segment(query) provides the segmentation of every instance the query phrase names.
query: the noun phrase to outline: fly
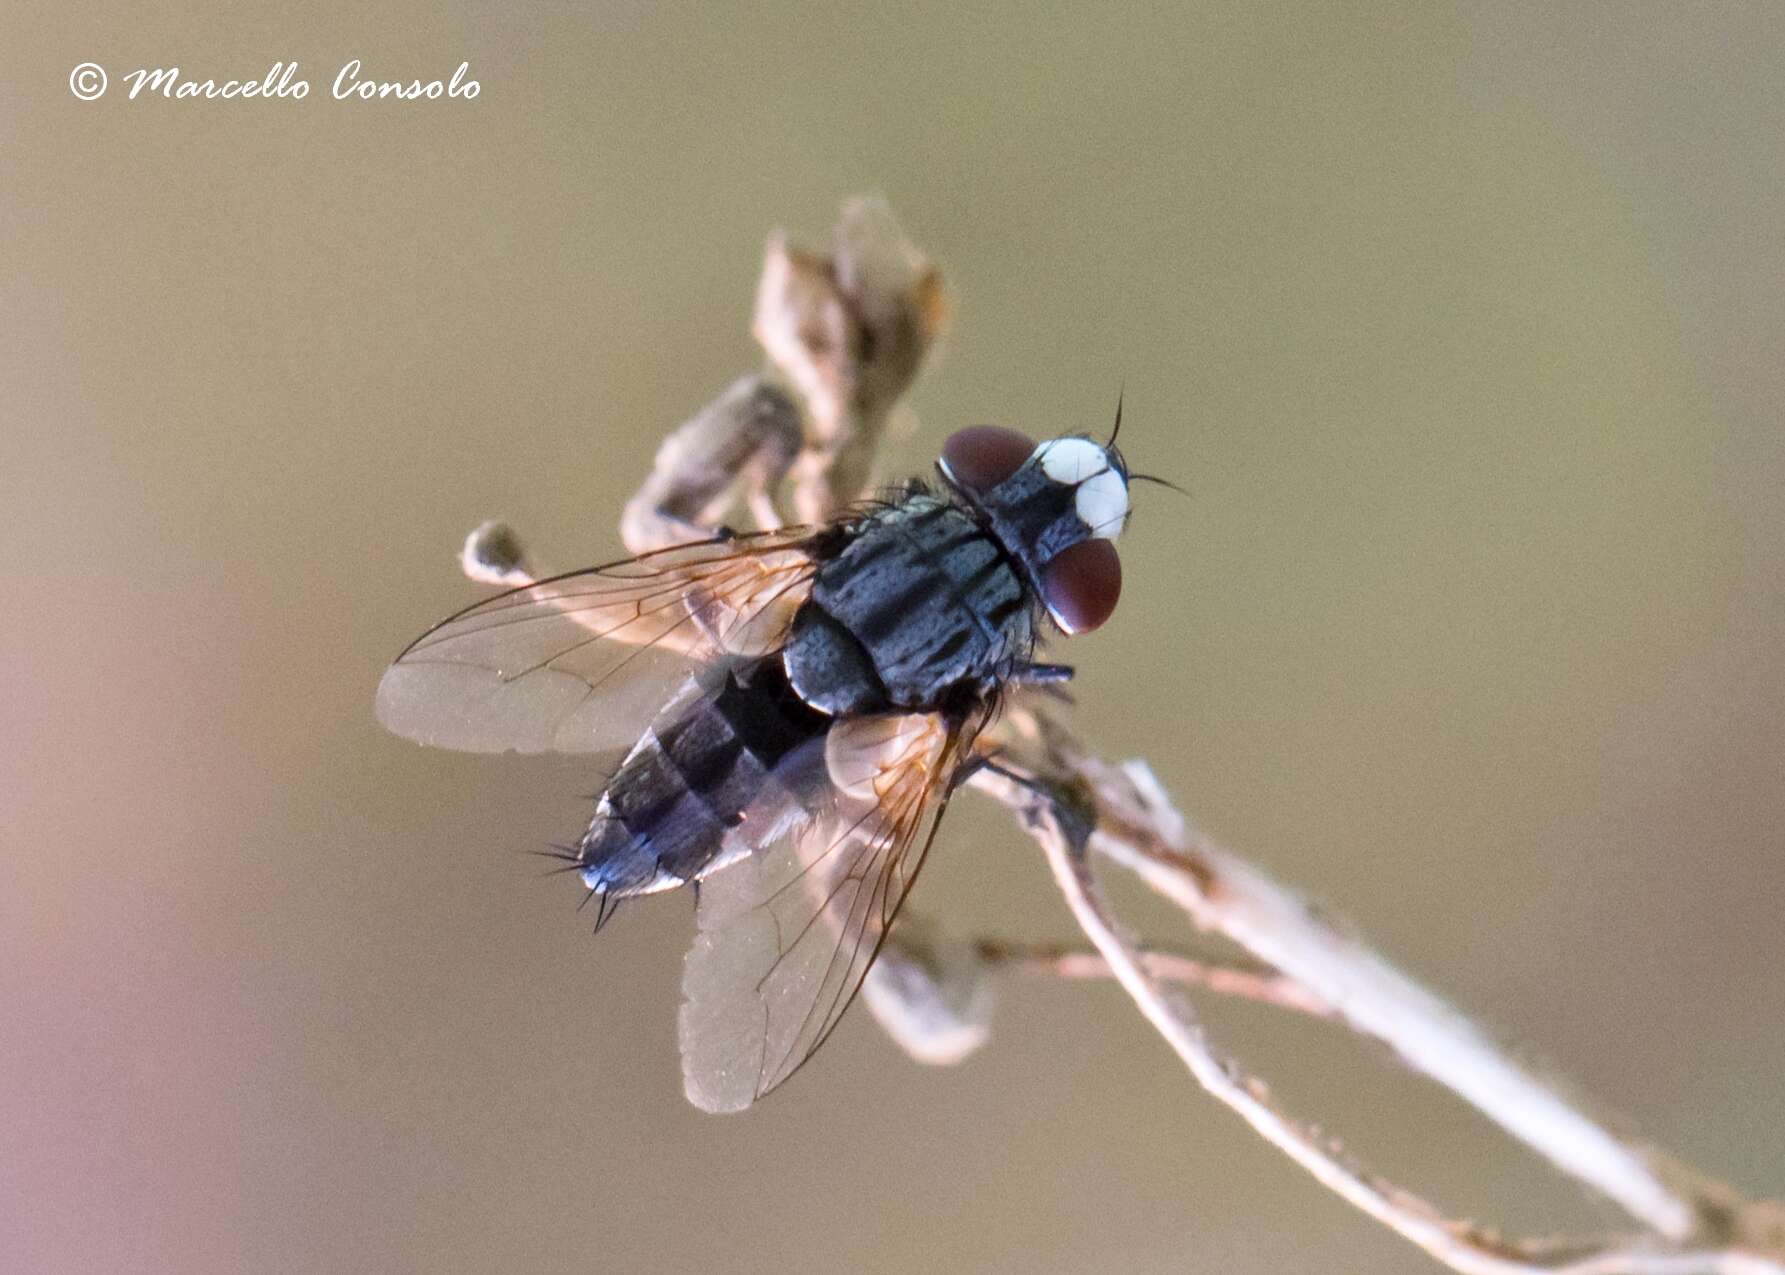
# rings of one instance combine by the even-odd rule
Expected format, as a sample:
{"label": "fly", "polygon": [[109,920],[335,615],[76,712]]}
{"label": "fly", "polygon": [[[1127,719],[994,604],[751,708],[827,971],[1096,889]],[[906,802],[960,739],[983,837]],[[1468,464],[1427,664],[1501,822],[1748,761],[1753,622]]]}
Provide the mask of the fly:
{"label": "fly", "polygon": [[1100,627],[1115,609],[1122,576],[1114,543],[1129,515],[1129,473],[1115,445],[1073,435],[1040,443],[1005,427],[977,426],[951,435],[937,464],[938,484],[912,481],[893,499],[853,508],[828,524],[718,537],[532,583],[467,608],[417,638],[382,676],[376,704],[386,727],[418,742],[474,752],[623,752],[585,833],[563,852],[605,921],[618,901],[697,883],[696,938],[685,965],[679,1035],[686,1095],[706,1111],[739,1111],[783,1082],[827,1039],[858,990],[921,867],[953,788],[979,763],[974,743],[1010,688],[1071,678],[1072,669],[1033,658],[1049,628],[1071,636]]}

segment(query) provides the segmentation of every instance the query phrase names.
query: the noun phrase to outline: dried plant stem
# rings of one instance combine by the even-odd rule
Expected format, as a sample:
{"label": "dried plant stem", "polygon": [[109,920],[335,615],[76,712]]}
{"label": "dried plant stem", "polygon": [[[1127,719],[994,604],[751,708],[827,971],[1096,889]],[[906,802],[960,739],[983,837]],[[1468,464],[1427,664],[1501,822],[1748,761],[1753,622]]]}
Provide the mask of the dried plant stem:
{"label": "dried plant stem", "polygon": [[[1695,1238],[1695,1220],[1739,1220],[1725,1191],[1696,1200],[1673,1189],[1651,1170],[1639,1149],[1620,1143],[1492,1049],[1457,1016],[1356,944],[1343,959],[1366,958],[1362,967],[1385,976],[1418,1007],[1410,1019],[1397,1021],[1385,1006],[1386,1029],[1367,1033],[1403,1049],[1435,1029],[1440,1036],[1463,1030],[1473,1049],[1461,1074],[1484,1068],[1511,1092],[1491,1095],[1491,1103],[1558,1104],[1563,1114],[1561,1132],[1525,1138],[1580,1178],[1621,1203],[1653,1210],[1655,1236],[1607,1241],[1511,1243],[1482,1228],[1445,1219],[1424,1200],[1381,1179],[1345,1155],[1334,1141],[1293,1120],[1274,1105],[1263,1082],[1245,1075],[1213,1051],[1191,1012],[1165,987],[1160,974],[1110,914],[1091,870],[1088,852],[1157,865],[1157,855],[1133,856],[1132,827],[1110,830],[1108,790],[1031,773],[1025,785],[988,771],[974,782],[1014,810],[1043,851],[1073,915],[1123,989],[1205,1089],[1244,1118],[1253,1129],[1335,1192],[1454,1270],[1485,1275],[1616,1275],[1748,1275],[1785,1270],[1777,1252],[1668,1243]],[[1229,855],[1219,876],[1181,857],[1164,895],[1182,906],[1205,890],[1223,895],[1241,865]],[[1253,901],[1292,902],[1300,917],[1287,931],[1317,927],[1325,948],[1332,933],[1286,893],[1252,870],[1246,892]],[[1768,1205],[1752,1205],[1751,1238],[1763,1244],[1777,1221]],[[1452,1070],[1441,1064],[1427,1072],[1455,1089]],[[1300,953],[1302,946],[1265,927],[1282,945]],[[1481,1098],[1481,1087],[1465,1077],[1466,1097]],[[1572,1140],[1584,1141],[1593,1155],[1571,1154]],[[1149,883],[1158,888],[1168,880],[1156,870]],[[1520,1121],[1514,1133],[1530,1133],[1530,1122]],[[1185,907],[1205,925],[1211,916]],[[1679,1229],[1664,1232],[1657,1220]],[[1347,1025],[1359,1024],[1342,1009]]]}
{"label": "dried plant stem", "polygon": [[[1327,924],[1301,900],[1237,857],[1210,846],[1198,846],[1197,857],[1110,830],[1093,837],[1096,851],[1137,874],[1150,887],[1186,911],[1199,926],[1220,931],[1267,963],[1304,983],[1352,1029],[1390,1045],[1408,1065],[1445,1085],[1517,1138],[1613,1200],[1634,1217],[1671,1239],[1689,1235],[1697,1223],[1691,1203],[1666,1185],[1638,1150],[1609,1134],[1552,1086],[1514,1063],[1473,1024],[1355,940]],[[1206,896],[1197,886],[1198,879],[1217,885],[1217,892]]]}

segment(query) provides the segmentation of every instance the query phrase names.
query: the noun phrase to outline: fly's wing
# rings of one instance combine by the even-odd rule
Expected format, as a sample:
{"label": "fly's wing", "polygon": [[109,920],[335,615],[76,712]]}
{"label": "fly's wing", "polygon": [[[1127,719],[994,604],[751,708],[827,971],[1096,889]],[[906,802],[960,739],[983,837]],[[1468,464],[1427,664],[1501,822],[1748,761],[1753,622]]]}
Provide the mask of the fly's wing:
{"label": "fly's wing", "polygon": [[694,1105],[713,1112],[740,1111],[784,1081],[822,1044],[851,1003],[925,857],[943,812],[954,775],[985,718],[983,711],[955,723],[933,714],[875,716],[839,722],[828,735],[821,763],[827,790],[821,811],[788,837],[703,880],[699,895],[696,939],[685,964],[679,1030],[686,1095]]}
{"label": "fly's wing", "polygon": [[490,598],[447,619],[410,644],[385,673],[376,694],[379,717],[391,731],[426,744],[477,752],[585,752],[628,746],[694,670],[719,659],[766,654],[779,646],[809,590],[816,565],[809,551],[813,529],[795,528],[675,547],[622,562],[558,576]]}

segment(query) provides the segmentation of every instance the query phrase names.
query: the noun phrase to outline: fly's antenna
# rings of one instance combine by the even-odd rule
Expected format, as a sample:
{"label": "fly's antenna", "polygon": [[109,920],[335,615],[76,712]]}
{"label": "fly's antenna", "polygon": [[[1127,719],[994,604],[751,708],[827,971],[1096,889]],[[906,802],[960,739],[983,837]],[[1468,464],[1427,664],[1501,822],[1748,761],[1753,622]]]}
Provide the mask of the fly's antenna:
{"label": "fly's antenna", "polygon": [[1146,482],[1165,487],[1188,498],[1190,494],[1186,489],[1168,479],[1154,475],[1128,472],[1116,445],[1122,424],[1125,387],[1118,390],[1118,400],[1111,433],[1103,447],[1113,458],[1113,464],[1125,483]]}
{"label": "fly's antenna", "polygon": [[1173,481],[1155,475],[1136,473],[1128,475],[1128,482],[1147,482],[1167,488],[1187,498],[1191,498],[1191,493]]}
{"label": "fly's antenna", "polygon": [[1103,448],[1116,458],[1116,464],[1125,482],[1146,482],[1165,487],[1188,498],[1192,495],[1189,491],[1172,481],[1155,475],[1128,472],[1121,459],[1120,453],[1115,450],[1122,422],[1125,386],[1118,389],[1118,400],[1111,433]]}

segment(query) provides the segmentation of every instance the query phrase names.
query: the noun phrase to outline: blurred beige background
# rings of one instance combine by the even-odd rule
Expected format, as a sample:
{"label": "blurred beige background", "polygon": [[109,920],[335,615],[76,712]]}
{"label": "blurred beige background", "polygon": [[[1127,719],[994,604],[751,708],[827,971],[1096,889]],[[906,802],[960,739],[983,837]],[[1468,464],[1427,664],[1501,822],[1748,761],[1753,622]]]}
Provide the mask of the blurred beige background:
{"label": "blurred beige background", "polygon": [[[19,1271],[1426,1271],[1429,1263],[1326,1194],[1209,1102],[1108,987],[1011,986],[989,1050],[953,1072],[907,1063],[859,1011],[799,1080],[746,1118],[704,1118],[681,1100],[673,1031],[686,902],[638,907],[598,940],[520,852],[575,830],[589,777],[573,765],[431,753],[382,734],[370,708],[382,665],[424,625],[475,595],[452,561],[468,526],[502,513],[563,564],[612,557],[616,510],[668,429],[756,359],[745,327],[761,241],[777,224],[819,240],[846,194],[879,189],[948,272],[957,323],[894,468],[923,469],[950,428],[991,418],[1046,432],[1102,425],[1125,385],[1130,458],[1191,487],[1193,501],[1149,489],[1124,547],[1130,592],[1108,630],[1077,645],[1085,731],[1116,755],[1146,754],[1205,827],[1354,920],[1389,953],[1662,1142],[1754,1192],[1785,1193],[1785,787],[1785,360],[1785,9],[1764,4],[1066,8],[395,5],[137,6],[8,0],[0,59],[0,660],[0,1014],[0,1266]],[[1540,1231],[1620,1222],[1445,1101],[1332,1033],[1226,1006],[1217,1026],[1294,1104],[1454,1211]],[[918,891],[926,911],[1011,937],[1068,938],[1070,925],[1026,842],[966,800]],[[140,65],[252,78],[293,58],[314,87],[305,102],[125,102],[119,75]],[[351,56],[376,77],[446,76],[464,59],[483,88],[475,102],[334,103],[327,85]],[[93,60],[113,75],[104,100],[76,101],[68,72]]]}

